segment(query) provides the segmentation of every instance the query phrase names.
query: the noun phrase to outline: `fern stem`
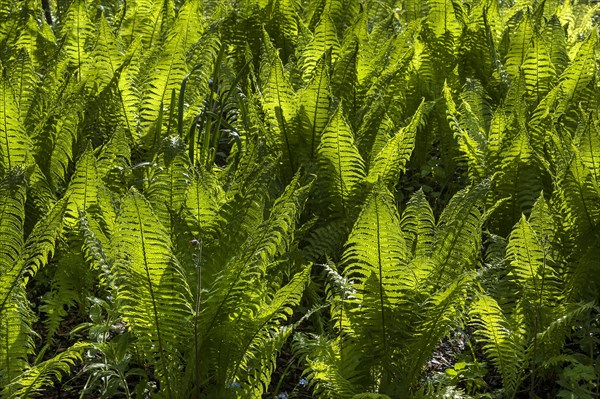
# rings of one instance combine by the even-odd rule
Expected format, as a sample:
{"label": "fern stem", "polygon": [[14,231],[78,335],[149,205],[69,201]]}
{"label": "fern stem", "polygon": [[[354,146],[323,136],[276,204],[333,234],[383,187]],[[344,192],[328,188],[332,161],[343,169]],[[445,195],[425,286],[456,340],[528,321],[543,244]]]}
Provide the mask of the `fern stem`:
{"label": "fern stem", "polygon": [[375,201],[375,209],[377,232],[377,250],[379,273],[379,295],[381,311],[382,335],[384,354],[388,354],[387,345],[386,329],[385,320],[384,296],[383,289],[383,272],[382,267],[381,240],[381,235],[379,231],[380,227],[380,220],[378,207],[378,203],[379,202]]}
{"label": "fern stem", "polygon": [[199,316],[201,301],[201,291],[202,285],[201,266],[202,248],[203,242],[201,239],[198,243],[198,255],[194,255],[194,261],[197,274],[197,285],[194,321],[194,332],[195,366],[196,397],[199,397],[201,383],[200,378],[200,358],[199,351],[198,330]]}

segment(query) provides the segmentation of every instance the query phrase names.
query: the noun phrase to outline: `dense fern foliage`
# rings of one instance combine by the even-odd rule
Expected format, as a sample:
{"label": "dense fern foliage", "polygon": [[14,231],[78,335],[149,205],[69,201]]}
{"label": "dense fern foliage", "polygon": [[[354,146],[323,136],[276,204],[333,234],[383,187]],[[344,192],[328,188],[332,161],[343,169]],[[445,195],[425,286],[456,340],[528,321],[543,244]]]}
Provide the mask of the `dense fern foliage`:
{"label": "dense fern foliage", "polygon": [[0,397],[197,398],[591,398],[600,397],[600,2],[589,0],[70,0],[0,1]]}

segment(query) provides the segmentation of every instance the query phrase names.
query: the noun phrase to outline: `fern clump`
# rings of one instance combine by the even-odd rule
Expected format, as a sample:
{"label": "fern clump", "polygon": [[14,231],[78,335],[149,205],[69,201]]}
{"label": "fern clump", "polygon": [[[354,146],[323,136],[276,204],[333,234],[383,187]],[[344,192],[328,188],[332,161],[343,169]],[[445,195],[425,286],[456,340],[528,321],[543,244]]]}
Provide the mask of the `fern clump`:
{"label": "fern clump", "polygon": [[600,8],[594,1],[394,0],[101,0],[45,1],[0,1],[0,398],[52,397],[271,398],[598,397],[598,306],[600,287],[600,120],[598,27]]}

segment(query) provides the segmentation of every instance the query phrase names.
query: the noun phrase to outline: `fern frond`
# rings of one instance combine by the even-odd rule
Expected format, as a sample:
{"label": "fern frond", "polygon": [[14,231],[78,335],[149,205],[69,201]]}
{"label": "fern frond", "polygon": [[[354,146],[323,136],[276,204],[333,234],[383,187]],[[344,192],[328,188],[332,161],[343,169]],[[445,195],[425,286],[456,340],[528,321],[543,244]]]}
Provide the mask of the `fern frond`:
{"label": "fern frond", "polygon": [[571,103],[581,99],[577,98],[586,92],[585,88],[595,76],[595,49],[597,38],[595,31],[592,31],[588,38],[582,43],[578,50],[576,55],[573,60],[561,75],[559,79],[559,86],[563,96],[557,107],[557,112],[565,112]]}
{"label": "fern frond", "polygon": [[279,137],[278,141],[284,155],[284,159],[288,160],[292,174],[297,166],[293,163],[297,156],[293,155],[296,149],[298,140],[298,135],[292,125],[292,121],[296,113],[295,94],[291,85],[285,75],[283,67],[278,56],[275,56],[271,63],[269,76],[264,88],[263,87],[264,108],[271,126],[275,130]]}
{"label": "fern frond", "polygon": [[357,351],[357,345],[339,338],[332,340],[328,340],[322,336],[309,337],[302,335],[296,335],[294,345],[295,351],[302,353],[305,357],[306,368],[302,374],[309,380],[309,385],[319,397],[335,399],[350,399],[360,391],[361,384],[360,377],[356,370],[359,366],[359,358],[351,355]]}
{"label": "fern frond", "polygon": [[85,263],[81,250],[81,242],[78,236],[67,234],[68,245],[59,245],[57,249],[50,288],[42,298],[41,303],[38,307],[39,312],[43,315],[42,319],[45,327],[45,339],[48,345],[55,342],[56,336],[65,320],[79,305],[79,309],[86,309],[88,305],[87,298],[96,282],[95,276]]}
{"label": "fern frond", "polygon": [[25,284],[20,284],[11,292],[9,301],[0,312],[0,339],[2,339],[0,346],[0,382],[3,388],[2,397],[15,397],[16,387],[9,385],[11,381],[21,377],[23,372],[29,367],[28,357],[34,353],[35,348],[35,344],[33,340],[34,332],[31,325],[36,319],[26,295]]}
{"label": "fern frond", "polygon": [[309,186],[300,187],[299,182],[300,177],[296,176],[277,200],[271,210],[269,218],[256,227],[254,232],[241,247],[241,251],[229,260],[210,289],[210,295],[203,307],[205,328],[202,338],[206,340],[212,340],[211,331],[219,321],[226,320],[229,314],[243,303],[239,301],[247,297],[248,282],[256,280],[258,276],[264,275],[268,265],[275,260],[276,255],[283,254],[292,242],[296,222],[308,193]]}
{"label": "fern frond", "polygon": [[403,128],[391,139],[387,142],[385,146],[377,155],[370,166],[366,181],[372,183],[376,183],[379,179],[390,187],[397,184],[400,177],[400,173],[406,171],[406,166],[414,149],[416,133],[422,117],[424,105],[424,99],[413,115],[409,124]]}
{"label": "fern frond", "polygon": [[477,328],[476,332],[482,339],[484,343],[484,350],[500,374],[507,394],[510,398],[515,393],[522,378],[522,369],[523,361],[525,357],[523,345],[523,338],[520,333],[507,319],[495,299],[489,296],[481,295],[474,304],[470,313],[473,321]]}
{"label": "fern frond", "polygon": [[344,119],[341,103],[332,119],[323,132],[320,145],[317,150],[319,163],[322,169],[323,182],[327,185],[327,190],[331,198],[332,211],[345,215],[351,208],[354,191],[365,176],[364,163],[354,143],[353,135],[349,125]]}
{"label": "fern frond", "polygon": [[15,168],[10,170],[4,175],[0,181],[0,273],[3,274],[13,266],[18,260],[23,247],[24,235],[25,206],[26,194],[26,190],[23,172],[19,169]]}
{"label": "fern frond", "polygon": [[360,39],[353,34],[348,34],[343,40],[340,55],[334,66],[331,78],[331,86],[332,94],[341,100],[349,109],[352,114],[357,111],[359,99],[358,97],[359,83],[359,78],[358,74]]}
{"label": "fern frond", "polygon": [[33,277],[41,267],[45,266],[48,262],[48,257],[53,255],[55,248],[55,242],[62,232],[63,225],[62,221],[68,201],[68,197],[64,197],[58,201],[45,217],[38,221],[25,242],[21,257],[18,262],[13,263],[11,267],[5,270],[0,279],[0,314],[2,313],[15,289],[22,283],[26,273]]}
{"label": "fern frond", "polygon": [[564,195],[565,204],[573,220],[573,224],[579,236],[584,237],[587,233],[595,232],[600,223],[600,184],[595,180],[595,176],[592,171],[585,166],[580,155],[574,149],[572,162],[566,167],[558,177],[559,183],[559,187],[558,191]]}
{"label": "fern frond", "polygon": [[401,229],[407,244],[411,257],[417,257],[430,255],[432,251],[435,225],[435,220],[432,209],[424,194],[422,189],[412,195],[405,210],[402,215],[401,224]]}
{"label": "fern frond", "polygon": [[139,40],[132,43],[128,49],[127,56],[130,60],[128,64],[121,72],[119,76],[119,84],[118,82],[121,103],[123,111],[126,129],[132,145],[137,144],[140,138],[140,134],[141,123],[139,114],[142,101],[142,94],[140,91],[139,77],[142,60],[142,45]]}
{"label": "fern frond", "polygon": [[88,15],[87,5],[85,0],[74,0],[70,5],[67,14],[66,19],[62,28],[62,35],[64,39],[64,50],[69,58],[70,63],[73,64],[78,71],[78,80],[84,79],[83,69],[90,56],[88,49],[88,42],[93,34],[93,26]]}
{"label": "fern frond", "polygon": [[63,376],[71,373],[71,368],[75,366],[77,362],[81,361],[81,354],[89,345],[85,343],[76,343],[61,353],[28,369],[9,385],[4,388],[3,393],[8,393],[7,398],[25,398],[38,397],[44,394],[43,389],[49,387],[53,386],[55,381],[61,381]]}
{"label": "fern frond", "polygon": [[20,120],[27,126],[27,117],[36,94],[37,86],[41,80],[29,55],[26,51],[22,50],[18,54],[8,69],[10,73],[9,79],[15,95],[15,101],[18,105],[20,112]]}
{"label": "fern frond", "polygon": [[331,96],[330,91],[329,76],[327,71],[326,58],[322,58],[315,67],[314,75],[306,87],[301,90],[298,94],[300,101],[300,107],[305,113],[308,124],[304,133],[304,142],[309,143],[310,151],[310,158],[313,159],[321,140],[321,137],[330,117]]}
{"label": "fern frond", "polygon": [[146,195],[153,207],[154,211],[159,218],[162,224],[167,230],[172,231],[174,221],[173,216],[179,212],[184,202],[186,192],[191,179],[189,170],[190,164],[187,154],[185,143],[178,136],[171,136],[163,141],[162,146],[162,150],[155,159],[153,168],[149,172],[148,181],[149,179]]}
{"label": "fern frond", "polygon": [[547,47],[551,57],[552,63],[558,76],[562,73],[569,63],[569,58],[567,53],[566,34],[557,16],[554,14],[547,22],[543,30],[543,35],[546,39]]}
{"label": "fern frond", "polygon": [[292,308],[299,304],[306,286],[310,279],[311,266],[306,266],[302,271],[295,274],[291,281],[276,292],[271,301],[263,304],[258,312],[250,321],[249,325],[244,327],[244,336],[236,338],[240,340],[242,357],[238,362],[234,362],[231,369],[234,373],[226,380],[240,380],[246,383],[241,388],[251,387],[251,397],[260,397],[268,388],[275,362],[275,356],[291,332],[291,328],[280,325],[292,316]]}
{"label": "fern frond", "polygon": [[396,365],[393,359],[394,343],[397,337],[394,332],[399,324],[393,322],[395,312],[403,297],[403,291],[414,285],[414,275],[407,265],[407,252],[400,228],[398,215],[393,198],[383,184],[377,184],[368,197],[348,239],[342,261],[344,265],[344,277],[353,282],[352,286],[357,292],[353,298],[346,299],[351,307],[349,315],[358,336],[371,338],[367,341],[362,341],[370,365],[384,368],[384,381],[396,374]]}
{"label": "fern frond", "polygon": [[449,0],[427,0],[428,8],[427,21],[436,36],[441,37],[448,33],[451,37],[458,38],[460,35],[462,27],[456,15],[455,5],[459,4]]}
{"label": "fern frond", "polygon": [[172,92],[178,93],[181,83],[188,71],[185,58],[182,50],[178,48],[174,53],[166,51],[160,56],[158,62],[154,65],[153,72],[145,83],[142,93],[142,101],[140,111],[141,123],[144,130],[143,137],[145,144],[149,149],[153,147],[156,149],[165,135],[161,133],[161,121],[159,117],[165,110],[169,110],[169,106]]}
{"label": "fern frond", "polygon": [[504,223],[500,225],[503,230],[507,229],[508,225],[516,223],[522,213],[529,213],[543,187],[542,180],[544,173],[538,162],[530,142],[538,142],[524,130],[520,130],[512,139],[501,153],[500,173],[494,195],[498,199],[510,196],[509,200],[500,206],[499,211]]}
{"label": "fern frond", "polygon": [[336,218],[329,221],[325,224],[316,228],[310,232],[307,240],[307,246],[302,249],[308,259],[315,260],[324,259],[325,256],[336,256],[341,255],[343,245],[347,238],[350,228],[347,218]]}
{"label": "fern frond", "polygon": [[268,3],[271,8],[268,12],[270,18],[267,27],[270,37],[272,37],[277,47],[281,49],[283,62],[287,62],[289,56],[293,55],[298,37],[299,30],[298,26],[299,22],[299,18],[297,14],[298,10],[298,3],[294,0],[273,0]]}
{"label": "fern frond", "polygon": [[106,247],[110,248],[110,243],[105,237],[104,241],[97,237],[96,229],[92,228],[89,220],[85,214],[81,214],[79,221],[80,234],[81,234],[83,241],[81,248],[85,261],[90,269],[99,271],[99,285],[109,290],[113,293],[117,292],[116,288],[114,270],[113,266],[114,258],[109,256],[109,251]]}
{"label": "fern frond", "polygon": [[[23,164],[27,161],[31,146],[30,138],[25,132],[24,128],[20,119],[20,112],[9,83],[3,71],[0,80],[0,173],[5,172],[9,169]],[[2,65],[0,63],[0,70]]]}
{"label": "fern frond", "polygon": [[454,195],[440,216],[434,238],[434,257],[436,264],[436,273],[438,283],[446,281],[454,281],[455,277],[466,271],[472,270],[481,245],[481,229],[485,216],[482,211],[490,186],[490,180],[485,180],[479,184],[463,190]]}
{"label": "fern frond", "polygon": [[122,302],[121,311],[125,320],[132,332],[138,338],[137,345],[144,357],[156,363],[157,373],[161,382],[161,390],[166,397],[175,398],[178,391],[178,377],[175,365],[180,361],[178,352],[191,330],[184,325],[191,315],[189,304],[190,294],[177,261],[172,255],[169,237],[147,201],[133,189],[127,198],[123,200],[115,234],[111,244],[117,256],[114,265],[118,278],[119,289],[117,299]]}
{"label": "fern frond", "polygon": [[203,15],[200,8],[202,3],[197,0],[187,0],[179,8],[175,22],[171,24],[165,24],[170,30],[167,36],[165,46],[167,53],[173,53],[180,52],[185,53],[189,50],[191,46],[199,40],[204,30],[204,24]]}
{"label": "fern frond", "polygon": [[531,45],[532,40],[534,37],[534,28],[531,21],[530,13],[527,10],[519,23],[514,32],[510,36],[510,43],[505,61],[505,67],[511,78],[515,80],[519,78],[521,66]]}
{"label": "fern frond", "polygon": [[97,205],[98,201],[98,190],[100,183],[96,165],[96,159],[92,151],[91,145],[89,143],[86,149],[78,161],[76,165],[75,173],[70,182],[67,190],[69,201],[65,215],[66,218],[70,220],[69,224],[74,225],[79,217],[79,211],[87,211]]}
{"label": "fern frond", "polygon": [[[540,318],[542,311],[541,307],[554,305],[554,301],[559,299],[560,295],[555,286],[557,277],[553,268],[553,260],[548,251],[546,238],[538,236],[523,215],[510,235],[507,248],[507,256],[511,262],[510,274],[517,282],[523,295],[527,297],[526,305],[535,307],[537,311],[534,317]],[[544,322],[540,320],[536,320],[537,324]]]}
{"label": "fern frond", "polygon": [[100,18],[97,38],[96,43],[90,55],[91,60],[84,64],[85,74],[90,76],[90,84],[97,85],[96,90],[99,94],[109,84],[122,65],[124,60],[119,47],[120,43],[118,38],[114,36],[106,18],[102,15]]}
{"label": "fern frond", "polygon": [[185,197],[185,209],[186,221],[190,230],[200,238],[216,237],[219,226],[223,220],[219,212],[220,208],[223,204],[224,194],[215,177],[211,172],[202,170],[192,174],[192,180],[187,189]]}
{"label": "fern frond", "polygon": [[597,185],[600,185],[600,117],[597,111],[592,117],[585,129],[581,129],[579,134],[577,134],[574,140],[574,143],[578,150],[582,164],[587,168]]}
{"label": "fern frond", "polygon": [[336,60],[340,45],[338,40],[336,27],[329,14],[322,14],[319,22],[315,29],[313,38],[301,52],[303,78],[306,81],[312,77],[318,63],[325,53],[330,53],[328,57],[331,63]]}
{"label": "fern frond", "polygon": [[125,186],[124,180],[130,164],[131,156],[131,150],[130,145],[135,144],[127,139],[125,128],[118,128],[106,142],[99,152],[97,160],[97,170],[99,175],[103,180],[105,186],[110,188],[113,192],[121,192]]}
{"label": "fern frond", "polygon": [[126,42],[130,43],[139,38],[143,44],[144,48],[151,48],[154,43],[158,40],[160,33],[161,9],[162,11],[161,2],[150,0],[138,0],[132,5],[128,7],[122,23],[122,35],[126,40]]}
{"label": "fern frond", "polygon": [[[572,329],[578,320],[582,320],[584,316],[588,316],[590,312],[597,308],[594,302],[589,302],[585,303],[575,303],[565,306],[561,306],[560,310],[555,314],[559,315],[545,325],[543,330],[537,334],[537,340],[550,349],[550,353],[556,355],[563,347],[568,336],[572,333]],[[547,362],[549,364],[550,358]]]}
{"label": "fern frond", "polygon": [[[257,228],[264,222],[269,177],[273,171],[274,166],[271,160],[264,160],[264,165],[257,162],[255,156],[249,156],[248,159],[242,159],[239,174],[232,182],[224,203],[220,209],[220,217],[225,221],[225,225],[220,229],[218,239],[224,242],[216,248],[218,253],[206,260],[209,264],[204,267],[218,271],[223,268],[223,264],[231,258],[230,248],[241,248],[250,236],[254,235]],[[216,261],[213,266],[213,259],[209,259],[213,257]]]}
{"label": "fern frond", "polygon": [[[0,311],[0,385],[5,386],[14,378],[18,376],[28,364],[27,357],[33,350],[29,325],[27,320],[31,320],[32,315],[25,294],[24,286],[16,282],[17,286],[9,296],[8,301]],[[23,245],[26,191],[22,173],[15,169],[9,171],[0,183],[0,277],[0,282],[4,291],[5,277],[14,264],[19,261]]]}
{"label": "fern frond", "polygon": [[546,41],[538,33],[532,38],[531,45],[524,56],[521,68],[523,72],[526,86],[528,93],[534,104],[536,104],[548,93],[555,83],[556,77],[556,72],[551,60],[551,54],[546,45]]}
{"label": "fern frond", "polygon": [[474,273],[465,273],[446,287],[432,293],[419,310],[420,321],[415,333],[407,347],[408,358],[402,366],[407,372],[401,374],[400,378],[402,382],[400,385],[406,394],[416,383],[425,363],[431,356],[437,345],[449,332],[464,309],[467,297],[467,289],[474,277]]}
{"label": "fern frond", "polygon": [[483,142],[483,129],[481,125],[481,121],[473,114],[468,103],[464,102],[462,104],[466,109],[460,113],[452,97],[452,93],[446,81],[443,90],[445,101],[447,118],[450,126],[458,143],[459,148],[464,155],[469,168],[469,174],[472,181],[477,182],[486,176],[485,144]]}

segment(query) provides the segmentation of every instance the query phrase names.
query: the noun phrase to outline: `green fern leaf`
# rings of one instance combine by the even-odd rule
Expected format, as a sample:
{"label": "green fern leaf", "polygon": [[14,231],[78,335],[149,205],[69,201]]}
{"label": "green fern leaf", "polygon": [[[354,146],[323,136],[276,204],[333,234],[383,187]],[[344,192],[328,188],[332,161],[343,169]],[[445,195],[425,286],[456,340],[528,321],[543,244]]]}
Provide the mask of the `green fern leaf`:
{"label": "green fern leaf", "polygon": [[7,393],[7,398],[26,398],[39,397],[44,393],[43,388],[52,387],[55,381],[61,381],[64,374],[69,374],[71,370],[81,359],[81,354],[89,345],[85,343],[76,343],[61,353],[28,369],[9,385],[5,387],[2,393]]}
{"label": "green fern leaf", "polygon": [[294,163],[295,156],[292,154],[295,152],[298,140],[298,135],[294,133],[291,123],[296,113],[295,98],[295,94],[284,73],[283,67],[279,58],[275,52],[274,59],[271,63],[269,76],[263,91],[264,107],[270,124],[277,134],[279,145],[282,149],[285,159],[287,159],[291,167],[291,171],[295,172],[296,165]]}
{"label": "green fern leaf", "polygon": [[76,167],[75,173],[70,182],[67,190],[69,201],[65,215],[66,219],[70,220],[69,224],[73,226],[79,218],[79,212],[82,211],[86,212],[97,205],[98,201],[98,190],[100,183],[96,165],[96,159],[92,151],[91,145],[89,143],[86,149],[78,161]]}
{"label": "green fern leaf", "polygon": [[99,22],[98,33],[95,46],[91,54],[91,60],[84,64],[84,73],[90,77],[90,81],[97,85],[96,89],[99,94],[109,84],[118,72],[124,61],[124,60],[119,48],[119,41],[113,34],[111,29],[105,17],[101,15]]}
{"label": "green fern leaf", "polygon": [[23,245],[23,241],[25,213],[25,201],[26,197],[25,184],[23,173],[18,169],[12,169],[4,176],[0,182],[0,274],[4,274],[8,270],[18,261]]}
{"label": "green fern leaf", "polygon": [[[531,146],[530,142],[536,142],[534,138],[530,138],[525,130],[521,130],[510,142],[507,142],[508,147],[501,153],[502,160],[500,165],[501,173],[498,179],[498,184],[495,192],[496,198],[500,198],[510,196],[509,200],[500,206],[499,211],[502,219],[506,219],[505,222],[516,223],[523,212],[528,213],[535,202],[542,188],[541,176],[543,176],[543,172],[536,159],[534,150]],[[506,225],[501,227],[505,229]]]}
{"label": "green fern leaf", "polygon": [[340,45],[338,40],[336,28],[329,14],[322,14],[319,22],[315,29],[313,39],[302,51],[301,57],[302,61],[303,78],[306,81],[312,77],[318,63],[325,53],[330,52],[330,62],[334,62],[339,51]]}
{"label": "green fern leaf", "polygon": [[340,55],[335,64],[331,78],[331,86],[332,94],[341,100],[349,109],[352,115],[357,111],[359,98],[358,97],[359,84],[358,77],[359,53],[360,43],[359,38],[352,34],[348,34],[342,43],[342,47],[340,51]]}
{"label": "green fern leaf", "polygon": [[248,282],[255,281],[266,272],[267,266],[275,260],[276,255],[283,254],[291,244],[296,222],[308,194],[309,186],[300,187],[297,175],[286,188],[285,192],[278,198],[271,210],[269,218],[255,228],[254,232],[241,247],[241,252],[231,258],[222,270],[210,289],[210,294],[203,308],[203,322],[205,326],[202,335],[203,340],[211,340],[216,338],[211,336],[212,329],[228,318],[230,313],[234,313],[239,306],[248,306],[243,299],[249,296]]}
{"label": "green fern leaf", "polygon": [[451,37],[458,38],[460,35],[462,28],[457,17],[455,6],[458,4],[450,0],[428,0],[427,4],[429,9],[427,17],[428,22],[436,36],[439,37],[449,33]]}
{"label": "green fern leaf", "polygon": [[0,173],[4,172],[13,167],[24,164],[27,160],[31,145],[30,139],[25,132],[21,121],[19,109],[8,81],[3,73],[0,79]]}
{"label": "green fern leaf", "polygon": [[62,220],[67,205],[68,197],[65,197],[57,202],[47,215],[37,223],[25,242],[24,249],[18,262],[13,263],[10,268],[6,269],[0,277],[0,315],[9,304],[8,301],[24,281],[26,273],[33,277],[41,267],[45,266],[48,262],[48,257],[54,253],[55,246],[55,242],[62,232],[63,225]]}
{"label": "green fern leaf", "polygon": [[185,194],[191,179],[189,169],[190,164],[185,145],[181,139],[175,136],[166,139],[162,144],[163,147],[161,152],[155,159],[154,163],[155,167],[150,170],[148,178],[149,181],[146,195],[152,206],[154,211],[168,231],[172,231],[174,219],[173,218],[181,209],[185,200]]}
{"label": "green fern leaf", "polygon": [[347,300],[348,304],[357,305],[350,310],[349,316],[357,331],[358,336],[371,337],[368,341],[362,341],[370,364],[382,366],[387,377],[395,374],[392,356],[395,339],[394,329],[397,324],[393,322],[395,311],[402,301],[403,295],[402,291],[414,285],[413,273],[407,268],[407,252],[400,228],[398,215],[392,195],[382,184],[378,184],[369,196],[350,234],[342,260],[344,266],[344,276],[350,281],[357,294]]}
{"label": "green fern leaf", "polygon": [[474,277],[474,273],[465,273],[457,278],[454,282],[430,295],[419,310],[420,321],[411,342],[408,346],[407,351],[408,356],[403,367],[407,372],[401,374],[401,388],[404,392],[402,396],[407,396],[410,388],[414,386],[426,362],[431,356],[439,342],[446,336],[454,325],[456,319],[461,316],[464,309],[467,297],[467,290]]}
{"label": "green fern leaf", "polygon": [[0,337],[2,340],[0,346],[0,383],[4,389],[2,392],[2,397],[15,397],[16,387],[8,385],[10,382],[21,377],[23,372],[29,367],[28,357],[34,354],[35,344],[33,340],[34,332],[31,326],[32,322],[36,319],[35,315],[31,309],[26,294],[25,286],[21,283],[10,295],[9,300],[0,313]]}
{"label": "green fern leaf", "polygon": [[98,173],[102,178],[105,186],[110,188],[114,192],[121,192],[125,186],[125,173],[129,167],[131,158],[131,150],[130,145],[135,143],[128,141],[125,130],[119,127],[105,143],[98,155],[97,164],[97,169]]}
{"label": "green fern leaf", "polygon": [[490,180],[485,180],[479,184],[458,192],[450,201],[442,213],[437,226],[434,239],[434,257],[436,264],[436,271],[437,283],[448,281],[454,281],[455,277],[466,271],[473,270],[475,260],[481,245],[481,230],[482,224],[485,220],[485,214],[481,211],[490,188]]}
{"label": "green fern leaf", "polygon": [[584,129],[580,130],[581,133],[575,137],[574,143],[578,150],[582,163],[589,171],[598,186],[600,183],[600,115],[596,112],[591,119],[590,124]]}
{"label": "green fern leaf", "polygon": [[350,210],[354,191],[365,176],[364,163],[354,143],[353,135],[350,127],[344,119],[342,113],[342,106],[341,104],[330,122],[325,129],[321,138],[321,142],[317,150],[318,157],[323,173],[323,179],[327,186],[327,190],[331,198],[332,210],[343,214]]}
{"label": "green fern leaf", "polygon": [[141,123],[139,115],[142,101],[142,93],[140,93],[140,86],[139,78],[142,60],[142,43],[138,40],[131,44],[125,57],[130,60],[126,67],[120,72],[118,85],[119,87],[119,95],[121,102],[126,129],[128,136],[131,140],[131,144],[137,144],[140,138]]}
{"label": "green fern leaf", "polygon": [[218,184],[214,175],[207,171],[198,171],[192,175],[193,178],[186,192],[185,201],[186,221],[190,229],[196,236],[201,238],[215,237],[222,221],[219,211],[224,199],[224,194],[222,189]]}
{"label": "green fern leaf", "polygon": [[[14,378],[18,376],[28,364],[27,357],[32,351],[32,342],[30,336],[30,330],[27,320],[31,320],[32,316],[29,309],[23,285],[19,285],[12,293],[0,313],[0,385],[5,386]],[[6,283],[5,278],[8,272],[20,259],[23,243],[26,192],[22,174],[17,170],[11,170],[0,183],[0,272],[2,287]]]}
{"label": "green fern leaf", "polygon": [[553,15],[547,22],[542,34],[546,39],[546,46],[550,54],[553,65],[558,75],[562,74],[562,73],[569,63],[569,58],[567,53],[566,34],[557,16]]}
{"label": "green fern leaf", "polygon": [[514,328],[506,318],[495,299],[489,296],[483,295],[478,298],[471,310],[471,316],[477,328],[477,334],[484,340],[484,350],[502,377],[503,385],[510,398],[516,391],[520,382],[522,372],[521,367],[523,363],[524,355],[524,350],[522,344],[522,338],[519,331]]}
{"label": "green fern leaf", "polygon": [[447,118],[450,126],[458,143],[459,148],[463,154],[469,167],[469,173],[471,180],[477,182],[486,176],[486,162],[484,154],[485,146],[482,142],[484,137],[481,122],[472,111],[470,106],[467,102],[463,102],[464,111],[460,113],[453,99],[451,91],[446,81],[443,90],[446,107]]}
{"label": "green fern leaf", "polygon": [[300,107],[305,113],[308,125],[304,135],[305,142],[310,144],[310,156],[311,160],[316,154],[317,147],[318,147],[324,130],[329,120],[331,101],[329,78],[326,65],[325,66],[326,59],[322,58],[316,66],[314,75],[308,85],[298,93],[300,99]]}
{"label": "green fern leaf", "polygon": [[380,180],[389,186],[396,185],[400,177],[400,173],[405,171],[408,162],[414,148],[417,128],[421,122],[421,118],[423,113],[424,99],[414,114],[409,124],[400,130],[393,138],[389,140],[385,146],[377,155],[371,165],[366,180],[367,182],[374,183]]}
{"label": "green fern leaf", "polygon": [[295,346],[298,352],[306,353],[305,361],[307,366],[303,374],[307,377],[309,384],[313,389],[315,394],[325,398],[335,398],[350,399],[360,390],[361,381],[356,371],[359,366],[359,361],[356,356],[351,355],[357,351],[358,347],[355,343],[338,338],[329,342],[325,337],[319,336],[311,338],[301,335],[295,335]]}
{"label": "green fern leaf", "polygon": [[593,172],[585,166],[579,153],[575,149],[572,154],[573,158],[571,164],[566,167],[558,177],[559,185],[558,192],[562,195],[569,214],[578,236],[583,237],[589,233],[595,232],[600,224],[600,186],[595,179]]}
{"label": "green fern leaf", "polygon": [[140,113],[142,127],[144,128],[143,137],[146,146],[156,148],[164,136],[159,136],[162,126],[160,125],[161,121],[159,117],[169,107],[171,95],[174,90],[176,94],[181,84],[188,71],[185,58],[182,50],[178,48],[174,53],[166,51],[160,56],[159,60],[153,69],[153,72],[144,86],[143,91]]}
{"label": "green fern leaf", "polygon": [[[249,326],[244,326],[245,333],[241,343],[243,356],[239,361],[234,363],[233,374],[227,380],[239,380],[244,381],[246,386],[251,388],[251,397],[259,398],[268,388],[275,361],[276,354],[291,331],[280,325],[292,316],[293,308],[299,305],[305,287],[310,280],[310,273],[311,267],[307,266],[300,272],[294,275],[291,281],[276,292],[271,301],[262,305],[259,312],[252,319]],[[278,340],[277,336],[283,332],[282,339]],[[277,345],[271,345],[274,341]],[[271,371],[266,373],[262,370]]]}
{"label": "green fern leaf", "polygon": [[90,55],[87,49],[87,43],[93,35],[93,26],[89,18],[86,2],[85,0],[74,0],[71,4],[68,10],[65,22],[62,28],[62,32],[64,39],[64,50],[69,58],[71,64],[72,64],[78,69],[78,80],[83,79],[83,69],[88,60]]}
{"label": "green fern leaf", "polygon": [[161,2],[150,0],[138,0],[132,5],[128,7],[122,23],[122,35],[125,39],[126,43],[131,43],[138,39],[143,43],[143,47],[147,49],[151,48],[158,40],[160,36],[160,23],[162,15],[161,12]]}
{"label": "green fern leaf", "polygon": [[531,45],[525,54],[521,68],[523,72],[528,93],[534,103],[539,102],[550,90],[556,79],[556,73],[551,60],[551,52],[547,49],[545,40],[539,35],[535,35],[532,39]]}
{"label": "green fern leaf", "polygon": [[123,200],[116,230],[111,245],[117,255],[114,266],[118,277],[119,289],[117,299],[122,302],[121,311],[132,332],[138,339],[137,344],[146,358],[156,361],[158,375],[161,381],[161,390],[166,397],[173,398],[179,390],[175,366],[180,360],[176,354],[190,332],[183,324],[191,315],[189,304],[190,293],[178,264],[171,251],[171,243],[167,234],[146,200],[138,193],[132,190],[131,194]]}
{"label": "green fern leaf", "polygon": [[433,243],[435,224],[435,220],[432,209],[428,202],[422,189],[412,195],[407,206],[402,215],[401,224],[401,228],[408,247],[413,257],[429,256],[433,248]]}
{"label": "green fern leaf", "polygon": [[298,3],[294,0],[271,0],[269,3],[270,10],[267,12],[270,17],[267,27],[270,37],[272,37],[276,46],[282,50],[282,57],[284,62],[287,62],[289,56],[293,55],[298,36]]}
{"label": "green fern leaf", "polygon": [[170,30],[167,36],[165,47],[171,53],[180,52],[186,53],[190,47],[199,40],[204,30],[204,22],[202,18],[201,2],[197,0],[187,0],[182,4],[177,13],[177,18],[173,24],[165,24]]}
{"label": "green fern leaf", "polygon": [[27,118],[32,103],[36,94],[36,88],[40,81],[40,77],[36,72],[35,66],[32,61],[30,56],[26,51],[22,50],[18,54],[15,59],[8,69],[11,72],[9,77],[15,96],[15,101],[18,105],[20,112],[20,119],[27,126]]}
{"label": "green fern leaf", "polygon": [[517,80],[520,74],[520,69],[530,47],[534,36],[534,29],[531,20],[530,12],[525,12],[523,17],[513,34],[510,35],[510,43],[507,55],[505,61],[505,67],[512,79]]}
{"label": "green fern leaf", "polygon": [[574,59],[561,75],[559,86],[563,96],[557,107],[557,112],[565,112],[571,103],[580,99],[581,94],[586,92],[585,87],[591,82],[595,75],[595,49],[597,38],[594,30],[588,38],[581,44]]}
{"label": "green fern leaf", "polygon": [[518,283],[524,295],[530,296],[534,300],[545,300],[552,295],[544,291],[549,290],[552,284],[549,282],[556,278],[552,266],[553,261],[544,243],[545,239],[537,235],[523,215],[510,236],[507,249],[507,255],[511,262],[511,268],[510,273]]}

